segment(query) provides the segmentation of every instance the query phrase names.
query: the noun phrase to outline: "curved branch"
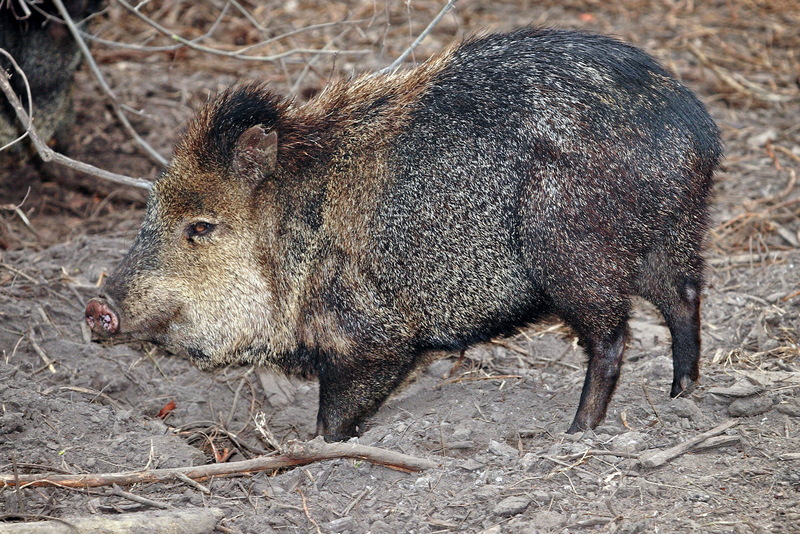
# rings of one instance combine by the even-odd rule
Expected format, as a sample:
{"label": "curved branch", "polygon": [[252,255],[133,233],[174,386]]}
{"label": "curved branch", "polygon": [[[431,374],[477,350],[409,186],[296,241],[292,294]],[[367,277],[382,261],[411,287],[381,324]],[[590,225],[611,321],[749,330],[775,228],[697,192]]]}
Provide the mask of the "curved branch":
{"label": "curved branch", "polygon": [[26,130],[34,146],[42,160],[46,162],[53,161],[60,164],[112,182],[148,190],[152,189],[152,183],[147,180],[122,175],[104,170],[89,164],[71,159],[53,150],[39,137],[33,124],[14,91],[9,82],[9,74],[0,68],[0,88],[10,102],[23,126]]}
{"label": "curved branch", "polygon": [[194,480],[203,480],[215,476],[233,476],[302,465],[330,459],[347,458],[366,461],[371,463],[406,472],[414,472],[438,467],[436,462],[380,448],[351,443],[327,443],[319,437],[307,442],[293,442],[282,454],[274,456],[263,456],[243,461],[176,468],[116,473],[67,475],[63,474],[0,475],[0,488],[6,487],[51,486],[78,488],[109,486],[114,484],[123,485],[150,482],[171,481],[184,476]]}

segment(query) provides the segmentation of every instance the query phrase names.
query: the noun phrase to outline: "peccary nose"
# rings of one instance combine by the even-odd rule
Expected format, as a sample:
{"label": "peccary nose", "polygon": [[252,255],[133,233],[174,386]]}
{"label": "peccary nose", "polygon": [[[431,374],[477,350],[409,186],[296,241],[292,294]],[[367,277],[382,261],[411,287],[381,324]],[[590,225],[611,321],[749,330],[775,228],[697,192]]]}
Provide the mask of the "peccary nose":
{"label": "peccary nose", "polygon": [[88,302],[85,313],[85,317],[88,325],[94,333],[105,336],[116,334],[119,329],[119,319],[117,314],[111,307],[105,298],[94,298]]}

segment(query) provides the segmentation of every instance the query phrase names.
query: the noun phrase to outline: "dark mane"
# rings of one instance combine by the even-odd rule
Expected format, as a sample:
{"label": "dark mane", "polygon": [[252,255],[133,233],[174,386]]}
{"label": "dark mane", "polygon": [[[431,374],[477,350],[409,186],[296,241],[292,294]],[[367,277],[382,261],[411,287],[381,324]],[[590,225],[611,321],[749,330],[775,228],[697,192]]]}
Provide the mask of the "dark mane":
{"label": "dark mane", "polygon": [[288,104],[281,98],[268,90],[265,84],[257,82],[232,86],[205,105],[190,123],[187,133],[176,149],[176,155],[191,155],[200,167],[221,170],[228,169],[232,162],[236,142],[242,132],[255,125],[262,125],[268,130],[275,128]]}

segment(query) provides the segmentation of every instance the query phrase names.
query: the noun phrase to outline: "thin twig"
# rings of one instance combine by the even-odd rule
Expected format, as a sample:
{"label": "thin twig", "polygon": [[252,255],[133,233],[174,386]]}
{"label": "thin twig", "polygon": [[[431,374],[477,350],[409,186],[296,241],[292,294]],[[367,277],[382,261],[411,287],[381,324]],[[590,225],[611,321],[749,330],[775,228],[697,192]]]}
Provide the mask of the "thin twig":
{"label": "thin twig", "polygon": [[[363,50],[338,50],[328,51],[312,49],[294,49],[268,56],[255,56],[242,54],[240,50],[234,51],[225,51],[202,45],[192,40],[187,39],[174,33],[167,28],[143,14],[139,10],[123,0],[116,1],[144,22],[169,38],[189,48],[203,52],[241,60],[264,62],[274,62],[286,57],[299,54],[311,54],[324,53],[336,55],[341,54],[348,54],[355,55],[366,54],[367,52]],[[250,45],[248,49],[253,48]]]}
{"label": "thin twig", "polygon": [[456,383],[470,381],[497,380],[517,379],[521,379],[525,378],[521,375],[494,375],[490,376],[486,376],[470,377],[464,376],[453,379],[446,380],[441,383],[443,385],[453,384]]}
{"label": "thin twig", "polygon": [[665,426],[655,406],[650,398],[649,393],[644,383],[642,383],[641,386],[646,399],[652,410],[659,424],[663,427]]}
{"label": "thin twig", "polygon": [[175,474],[175,479],[179,480],[203,493],[207,495],[211,495],[211,491],[209,488],[190,478],[185,474],[180,472]]}
{"label": "thin twig", "polygon": [[457,0],[448,0],[447,3],[425,29],[405,51],[393,62],[388,66],[375,73],[378,75],[389,73],[398,67],[405,60],[433,29],[445,15],[448,12],[455,6]]}
{"label": "thin twig", "polygon": [[[169,52],[188,46],[182,42],[170,45],[152,46],[127,43],[100,38],[85,31],[79,30],[82,37],[86,40],[94,42],[113,48],[133,50],[143,52]],[[316,24],[302,27],[239,49],[240,54],[304,32],[316,30],[339,25],[354,25],[362,23],[364,19],[350,21],[346,20]],[[198,43],[205,40],[211,36],[216,28],[216,22],[207,32],[200,36],[186,41],[193,43]],[[41,14],[50,19],[61,22],[61,19],[42,11]],[[230,52],[218,51],[222,56]],[[236,7],[237,3],[230,1]],[[221,14],[217,20],[221,19]]]}
{"label": "thin twig", "polygon": [[[181,48],[185,45],[179,43],[171,45],[155,46],[139,45],[100,38],[88,32],[79,29],[79,33],[83,39],[98,43],[108,47],[150,52],[157,52],[174,51]],[[214,33],[221,23],[223,17],[227,11],[227,3],[225,8],[221,11],[218,17],[207,32],[202,35],[190,40],[193,42],[199,42],[208,38]],[[40,9],[36,8],[42,16],[48,19],[63,23],[63,20]]]}
{"label": "thin twig", "polygon": [[36,285],[40,285],[40,282],[24,272],[6,263],[0,263],[0,267],[4,268],[26,279]]}
{"label": "thin twig", "polygon": [[167,165],[167,160],[162,156],[137,133],[127,118],[115,94],[105,80],[87,46],[83,40],[77,27],[63,4],[61,0],[53,0],[53,4],[55,5],[72,35],[90,69],[94,74],[100,85],[102,90],[109,98],[116,115],[125,128],[129,133],[153,160],[163,166]]}
{"label": "thin twig", "polygon": [[171,505],[149,499],[123,490],[115,483],[112,487],[111,494],[123,498],[152,507],[162,509],[172,509]]}
{"label": "thin twig", "polygon": [[42,141],[9,82],[9,76],[4,70],[0,68],[0,88],[10,102],[23,126],[28,132],[32,142],[42,160],[46,162],[52,161],[85,173],[116,183],[148,190],[152,188],[152,182],[139,178],[134,178],[104,170],[89,164],[71,159],[53,150]]}
{"label": "thin twig", "polygon": [[[293,84],[290,89],[290,93],[296,94],[300,85],[305,78],[307,74],[322,56],[321,53],[314,56],[307,61],[304,66],[303,69]],[[345,29],[325,44],[322,50],[327,50],[329,46],[349,32],[351,28],[345,28]]]}
{"label": "thin twig", "polygon": [[322,534],[322,530],[320,529],[319,525],[311,516],[308,509],[306,497],[300,488],[297,488],[296,491],[300,494],[302,501],[302,507],[305,514],[308,519],[315,527],[318,534]]}
{"label": "thin twig", "polygon": [[27,332],[29,341],[34,350],[39,356],[45,364],[45,366],[49,369],[51,373],[55,374],[57,372],[54,365],[55,362],[51,359],[48,356],[45,352],[39,345],[36,340],[33,332],[33,328],[29,328],[28,333]]}

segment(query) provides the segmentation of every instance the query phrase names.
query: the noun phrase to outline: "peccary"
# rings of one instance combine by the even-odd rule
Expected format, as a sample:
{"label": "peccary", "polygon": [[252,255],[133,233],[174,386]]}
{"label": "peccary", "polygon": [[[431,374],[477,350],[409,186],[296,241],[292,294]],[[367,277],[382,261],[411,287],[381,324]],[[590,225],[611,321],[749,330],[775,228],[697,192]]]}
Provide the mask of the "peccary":
{"label": "peccary", "polygon": [[703,278],[702,246],[707,229],[707,205],[721,151],[718,130],[700,102],[646,53],[606,36],[525,27],[510,33],[473,37],[413,69],[335,84],[304,106],[293,105],[256,83],[232,87],[205,106],[190,124],[167,170],[154,185],[142,228],[125,258],[106,282],[102,295],[88,303],[85,318],[98,335],[132,333],[159,343],[184,348],[200,368],[237,362],[266,365],[291,373],[317,375],[320,385],[317,432],[334,441],[362,432],[363,422],[432,350],[456,350],[512,332],[546,316],[558,316],[574,329],[589,355],[588,369],[577,413],[568,432],[592,428],[603,420],[619,374],[633,294],[653,302],[662,311],[672,336],[674,371],[671,396],[679,395],[698,379],[700,340],[699,302]]}

